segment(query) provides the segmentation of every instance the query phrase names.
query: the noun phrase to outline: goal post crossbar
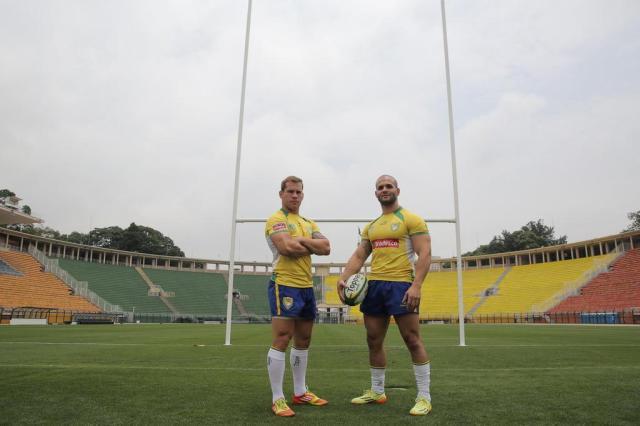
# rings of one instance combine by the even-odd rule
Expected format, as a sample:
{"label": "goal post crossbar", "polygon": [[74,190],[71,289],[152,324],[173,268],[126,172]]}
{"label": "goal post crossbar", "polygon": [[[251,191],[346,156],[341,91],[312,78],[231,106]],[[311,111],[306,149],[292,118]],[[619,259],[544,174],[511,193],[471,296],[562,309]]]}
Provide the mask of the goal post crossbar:
{"label": "goal post crossbar", "polygon": [[[368,223],[374,220],[372,219],[348,218],[341,219],[339,218],[333,218],[317,219],[313,218],[314,222],[321,223]],[[240,218],[235,220],[238,223],[265,223],[267,219],[247,218]],[[428,223],[456,223],[456,219],[423,219]]]}

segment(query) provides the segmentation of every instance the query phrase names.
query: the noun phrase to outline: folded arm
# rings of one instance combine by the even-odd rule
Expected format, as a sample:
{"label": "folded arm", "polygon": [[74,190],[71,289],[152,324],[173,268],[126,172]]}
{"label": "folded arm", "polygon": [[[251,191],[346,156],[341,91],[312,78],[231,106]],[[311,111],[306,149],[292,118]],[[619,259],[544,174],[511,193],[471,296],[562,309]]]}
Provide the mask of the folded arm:
{"label": "folded arm", "polygon": [[324,235],[319,232],[314,232],[311,238],[303,237],[296,237],[302,245],[308,249],[312,254],[321,255],[330,255],[330,242]]}
{"label": "folded arm", "polygon": [[300,241],[298,237],[293,237],[287,232],[281,232],[270,235],[270,237],[280,255],[291,257],[300,257],[312,254],[312,252],[304,245]]}

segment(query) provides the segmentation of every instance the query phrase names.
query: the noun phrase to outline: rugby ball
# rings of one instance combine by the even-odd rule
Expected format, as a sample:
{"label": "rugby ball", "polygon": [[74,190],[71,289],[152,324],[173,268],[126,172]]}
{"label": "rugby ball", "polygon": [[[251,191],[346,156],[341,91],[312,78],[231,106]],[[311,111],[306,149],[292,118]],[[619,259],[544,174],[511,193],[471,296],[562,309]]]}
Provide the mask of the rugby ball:
{"label": "rugby ball", "polygon": [[346,287],[344,289],[344,300],[346,304],[351,306],[355,306],[359,304],[363,301],[365,297],[367,292],[368,284],[367,279],[365,275],[361,273],[356,273],[358,274],[351,275],[345,282]]}

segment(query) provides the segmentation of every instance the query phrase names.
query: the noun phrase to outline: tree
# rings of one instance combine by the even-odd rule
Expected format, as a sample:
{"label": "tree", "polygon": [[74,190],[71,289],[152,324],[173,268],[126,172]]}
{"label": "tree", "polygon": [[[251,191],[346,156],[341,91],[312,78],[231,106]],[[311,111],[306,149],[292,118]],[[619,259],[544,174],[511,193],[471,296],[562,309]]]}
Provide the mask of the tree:
{"label": "tree", "polygon": [[8,197],[11,196],[15,196],[15,193],[7,189],[1,189],[0,192],[0,198]]}
{"label": "tree", "polygon": [[479,246],[476,250],[463,254],[468,256],[499,253],[531,249],[541,247],[564,244],[568,241],[566,235],[555,239],[555,235],[554,227],[545,226],[542,218],[536,221],[531,221],[514,232],[503,230],[501,234],[494,237],[488,244]]}
{"label": "tree", "polygon": [[149,227],[141,226],[131,223],[129,227],[122,234],[122,239],[119,245],[122,250],[134,251],[153,254],[159,254],[184,257],[184,253],[173,242],[169,237],[165,237],[161,232]]}
{"label": "tree", "polygon": [[64,234],[60,236],[60,239],[71,242],[79,244],[83,244],[88,245],[90,244],[89,238],[89,234],[85,234],[75,231],[74,231],[69,234],[68,235]]}
{"label": "tree", "polygon": [[60,232],[50,227],[30,224],[25,225],[8,225],[7,228],[10,229],[18,230],[18,231],[33,235],[41,236],[45,238],[57,239],[61,239],[61,235]]}
{"label": "tree", "polygon": [[639,210],[635,212],[631,212],[627,214],[628,219],[632,222],[621,232],[625,232],[634,231],[640,230],[640,210]]}
{"label": "tree", "polygon": [[100,228],[96,228],[87,235],[88,243],[99,247],[112,248],[118,248],[122,239],[123,230],[117,226],[112,226],[110,227]]}
{"label": "tree", "polygon": [[22,210],[22,212],[28,215],[31,215],[31,209],[29,205],[24,205],[21,210]]}
{"label": "tree", "polygon": [[93,245],[99,247],[144,253],[164,255],[184,257],[184,253],[176,246],[171,238],[165,236],[159,231],[152,228],[138,225],[132,222],[126,230],[116,226],[101,228],[96,228],[88,234],[73,232],[68,235],[61,235],[60,238],[66,241]]}

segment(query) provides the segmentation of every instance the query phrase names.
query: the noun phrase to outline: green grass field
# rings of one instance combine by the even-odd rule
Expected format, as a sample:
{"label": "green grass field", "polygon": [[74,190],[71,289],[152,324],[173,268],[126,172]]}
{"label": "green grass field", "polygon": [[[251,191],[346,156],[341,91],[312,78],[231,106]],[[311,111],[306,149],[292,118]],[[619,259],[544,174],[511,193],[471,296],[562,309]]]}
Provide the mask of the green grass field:
{"label": "green grass field", "polygon": [[[458,347],[458,327],[442,325],[423,326],[423,336],[432,359],[432,392],[434,411],[425,418],[414,418],[408,414],[416,392],[409,356],[393,324],[387,339],[387,405],[353,407],[348,401],[370,385],[363,326],[348,325],[316,325],[309,362],[308,381],[313,390],[331,402],[327,407],[297,406],[295,419],[274,418],[270,410],[270,392],[265,363],[270,337],[270,325],[233,325],[232,346],[224,346],[224,325],[83,325],[75,326],[0,326],[0,424],[369,424],[591,424],[640,424],[640,326],[543,326],[467,325],[467,347]],[[293,389],[288,365],[284,392],[289,395]]]}

